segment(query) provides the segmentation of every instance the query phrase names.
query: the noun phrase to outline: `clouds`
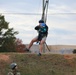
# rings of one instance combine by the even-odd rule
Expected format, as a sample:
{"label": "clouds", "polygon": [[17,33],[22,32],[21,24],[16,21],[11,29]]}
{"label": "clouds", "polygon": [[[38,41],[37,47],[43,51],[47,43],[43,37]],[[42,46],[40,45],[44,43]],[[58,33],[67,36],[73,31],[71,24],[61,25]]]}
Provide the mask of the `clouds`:
{"label": "clouds", "polygon": [[64,5],[59,5],[61,6],[58,5],[57,7],[56,3],[54,6],[54,4],[50,6],[54,8],[50,8],[50,9],[49,13],[52,15],[48,16],[48,20],[49,24],[48,24],[50,28],[49,33],[51,34],[49,36],[50,44],[71,44],[69,45],[74,44],[76,44],[75,41],[76,41],[75,36],[76,38],[76,29],[75,31],[76,25],[76,14],[71,14],[76,12],[72,12],[76,9],[73,10],[73,8],[71,12],[71,10],[72,6],[71,8],[67,5],[68,6]]}
{"label": "clouds", "polygon": [[[0,0],[0,12],[4,13],[8,13],[6,14],[2,14],[4,15],[7,22],[9,22],[9,27],[13,27],[16,31],[19,31],[19,35],[18,33],[17,38],[18,38],[22,39],[23,43],[29,43],[31,39],[35,37],[36,35],[37,37],[37,33],[34,29],[35,26],[38,25],[38,22],[41,18],[41,14],[40,14],[42,11],[42,1],[40,0],[17,0],[13,1],[13,0],[12,1],[8,0],[7,1],[3,0]],[[73,13],[76,13],[76,3],[75,5],[76,1],[74,0],[50,0],[49,7],[47,20],[47,24],[49,27],[49,32],[48,37],[46,41],[47,41],[47,44],[75,44],[76,46],[76,37],[75,39],[76,35],[76,14]],[[39,15],[35,14],[31,14],[33,15],[29,14],[30,15],[24,14],[8,14],[9,12],[12,13],[38,13]]]}
{"label": "clouds", "polygon": [[[18,13],[30,13],[28,12],[33,13],[35,13],[36,11],[36,13],[40,11],[41,10],[40,6],[41,8],[41,0],[36,1],[36,0],[35,1],[31,0],[13,0],[15,1],[11,0],[13,1],[7,0],[8,1],[2,0],[0,0],[0,5],[1,9],[8,9],[4,12],[10,12],[15,13],[13,12]],[[35,5],[35,3],[36,3],[36,4]]]}
{"label": "clouds", "polygon": [[49,6],[49,12],[52,13],[76,13],[76,3],[75,5],[76,1],[74,0],[56,0],[58,1],[53,0],[49,2],[51,3]]}

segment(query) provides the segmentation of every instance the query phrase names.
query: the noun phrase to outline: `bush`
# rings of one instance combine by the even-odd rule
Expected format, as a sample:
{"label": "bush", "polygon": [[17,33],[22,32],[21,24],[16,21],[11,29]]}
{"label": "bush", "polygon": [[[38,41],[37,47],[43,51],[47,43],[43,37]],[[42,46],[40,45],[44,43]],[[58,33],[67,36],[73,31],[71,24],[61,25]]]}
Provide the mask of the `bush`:
{"label": "bush", "polygon": [[76,49],[75,50],[74,48],[73,53],[76,53]]}

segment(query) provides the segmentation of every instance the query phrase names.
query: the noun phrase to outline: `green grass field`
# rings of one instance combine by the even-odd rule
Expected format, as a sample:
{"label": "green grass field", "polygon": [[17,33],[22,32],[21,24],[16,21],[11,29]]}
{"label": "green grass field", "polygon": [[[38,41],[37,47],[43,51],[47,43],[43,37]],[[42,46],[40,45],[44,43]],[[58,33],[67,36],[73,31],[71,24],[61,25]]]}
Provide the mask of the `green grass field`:
{"label": "green grass field", "polygon": [[16,62],[18,64],[18,68],[21,74],[22,75],[76,75],[76,55],[69,55],[72,57],[69,59],[67,59],[63,56],[65,55],[53,54],[44,54],[41,56],[37,56],[37,54],[32,54],[18,53],[0,53],[0,75],[7,75],[7,74],[9,71],[10,67],[9,67],[12,62]]}

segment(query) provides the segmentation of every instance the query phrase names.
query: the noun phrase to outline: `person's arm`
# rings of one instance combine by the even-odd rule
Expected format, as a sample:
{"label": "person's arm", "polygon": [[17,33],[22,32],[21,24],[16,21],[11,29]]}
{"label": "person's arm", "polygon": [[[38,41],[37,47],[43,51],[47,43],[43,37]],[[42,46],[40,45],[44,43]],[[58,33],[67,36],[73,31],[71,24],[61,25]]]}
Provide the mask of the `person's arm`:
{"label": "person's arm", "polygon": [[35,30],[39,30],[40,26],[38,24],[35,28]]}

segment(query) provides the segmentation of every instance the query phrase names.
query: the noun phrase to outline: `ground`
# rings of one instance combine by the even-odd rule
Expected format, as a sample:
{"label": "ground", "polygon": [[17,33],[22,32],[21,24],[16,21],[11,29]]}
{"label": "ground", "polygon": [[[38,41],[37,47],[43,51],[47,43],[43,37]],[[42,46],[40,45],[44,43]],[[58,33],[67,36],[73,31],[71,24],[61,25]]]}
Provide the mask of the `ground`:
{"label": "ground", "polygon": [[28,54],[24,53],[0,53],[0,75],[5,75],[9,72],[10,68],[11,67],[9,67],[12,62],[16,62],[18,65],[19,70],[21,73],[21,75],[76,75],[76,55],[74,54],[69,54],[71,55],[67,54],[69,55],[54,54],[41,54],[43,55],[39,57],[39,56],[36,55],[38,54],[30,54],[26,53]]}
{"label": "ground", "polygon": [[6,62],[10,60],[10,56],[9,55],[1,54],[0,55],[0,60],[2,60]]}

